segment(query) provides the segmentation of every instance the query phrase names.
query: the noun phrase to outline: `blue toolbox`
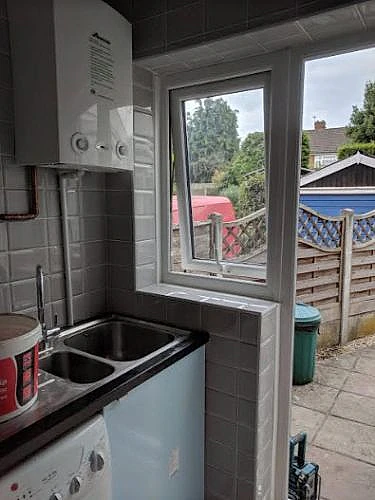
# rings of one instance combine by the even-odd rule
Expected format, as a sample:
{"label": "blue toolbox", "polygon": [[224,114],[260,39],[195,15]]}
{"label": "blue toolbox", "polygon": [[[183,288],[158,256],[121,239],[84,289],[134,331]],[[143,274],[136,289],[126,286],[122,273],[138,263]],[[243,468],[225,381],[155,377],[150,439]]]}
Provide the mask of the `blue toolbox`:
{"label": "blue toolbox", "polygon": [[318,500],[320,496],[321,479],[319,473],[319,465],[314,463],[305,461],[307,438],[307,434],[303,431],[290,439],[289,476],[289,491],[288,496],[289,500]]}

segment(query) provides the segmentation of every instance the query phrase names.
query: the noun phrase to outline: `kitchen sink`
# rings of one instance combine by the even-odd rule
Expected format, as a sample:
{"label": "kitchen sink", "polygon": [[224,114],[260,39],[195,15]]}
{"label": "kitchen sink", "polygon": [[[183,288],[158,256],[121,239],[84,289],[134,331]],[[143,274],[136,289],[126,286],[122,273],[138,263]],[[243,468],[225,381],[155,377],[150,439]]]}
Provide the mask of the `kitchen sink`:
{"label": "kitchen sink", "polygon": [[114,372],[114,368],[107,364],[88,357],[67,351],[58,351],[60,352],[55,352],[39,360],[39,368],[51,374],[70,381],[81,384],[84,384],[96,382],[110,375]]}
{"label": "kitchen sink", "polygon": [[166,332],[151,328],[141,322],[131,322],[115,319],[91,327],[66,339],[64,343],[66,346],[97,356],[111,360],[118,361],[132,361],[137,360],[146,356],[169,344],[175,340],[174,336]]}

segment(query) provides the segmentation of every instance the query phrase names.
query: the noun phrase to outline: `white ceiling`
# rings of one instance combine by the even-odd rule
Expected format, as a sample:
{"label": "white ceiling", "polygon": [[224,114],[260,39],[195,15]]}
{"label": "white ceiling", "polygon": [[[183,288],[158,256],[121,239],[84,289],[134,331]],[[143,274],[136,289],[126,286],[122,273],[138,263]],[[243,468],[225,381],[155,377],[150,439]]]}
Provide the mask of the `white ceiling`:
{"label": "white ceiling", "polygon": [[169,74],[246,57],[270,52],[284,48],[301,45],[315,41],[320,41],[343,34],[360,33],[375,27],[375,0],[304,18],[268,28],[253,31],[233,37],[219,40],[191,48],[182,49],[157,56],[149,57],[137,60],[137,64],[158,74]]}

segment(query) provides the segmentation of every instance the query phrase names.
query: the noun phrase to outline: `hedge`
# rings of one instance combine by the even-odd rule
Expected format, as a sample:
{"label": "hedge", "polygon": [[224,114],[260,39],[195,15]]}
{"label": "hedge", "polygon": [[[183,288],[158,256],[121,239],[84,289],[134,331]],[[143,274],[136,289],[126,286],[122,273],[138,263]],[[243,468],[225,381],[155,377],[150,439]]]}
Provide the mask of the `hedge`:
{"label": "hedge", "polygon": [[339,161],[356,154],[358,150],[361,153],[372,156],[375,156],[375,141],[370,143],[351,143],[345,144],[339,147],[337,152]]}

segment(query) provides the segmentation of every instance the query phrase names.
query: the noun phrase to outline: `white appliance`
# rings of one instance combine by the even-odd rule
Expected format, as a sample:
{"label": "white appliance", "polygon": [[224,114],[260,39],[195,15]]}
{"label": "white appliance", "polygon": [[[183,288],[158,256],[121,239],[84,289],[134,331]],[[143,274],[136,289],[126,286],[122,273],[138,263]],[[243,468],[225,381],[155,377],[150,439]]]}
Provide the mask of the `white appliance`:
{"label": "white appliance", "polygon": [[132,63],[131,24],[102,0],[36,0],[28,3],[23,0],[8,0],[8,5],[15,103],[16,158],[18,163],[26,165],[45,165],[95,168],[129,169],[133,168]]}
{"label": "white appliance", "polygon": [[100,415],[65,435],[25,461],[0,479],[0,500],[107,500],[111,498],[111,465],[108,438],[103,417]]}

